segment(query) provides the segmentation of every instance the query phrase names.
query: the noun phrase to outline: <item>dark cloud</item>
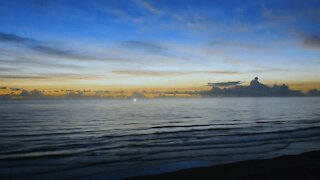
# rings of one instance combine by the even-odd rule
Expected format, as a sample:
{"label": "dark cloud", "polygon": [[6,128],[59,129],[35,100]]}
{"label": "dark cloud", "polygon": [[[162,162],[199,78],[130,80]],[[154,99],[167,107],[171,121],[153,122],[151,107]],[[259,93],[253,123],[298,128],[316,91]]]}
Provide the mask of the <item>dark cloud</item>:
{"label": "dark cloud", "polygon": [[304,47],[311,48],[319,48],[320,50],[320,36],[319,36],[315,34],[309,34],[305,35],[303,42]]}
{"label": "dark cloud", "polygon": [[[259,82],[257,76],[255,79],[251,81],[249,86],[239,86],[237,81],[232,83],[228,82],[212,83],[208,83],[209,86],[213,86],[211,90],[209,91],[202,91],[200,94],[204,96],[229,96],[236,97],[247,96],[251,97],[260,96],[303,96],[302,92],[298,91],[291,90],[288,86],[284,84],[280,86],[274,84],[273,88]],[[224,87],[227,85],[229,86],[229,84],[234,86],[228,87]],[[220,85],[223,85],[223,88],[220,87]]]}
{"label": "dark cloud", "polygon": [[35,89],[31,91],[24,90],[20,91],[22,92],[18,95],[23,97],[26,98],[40,98],[44,97],[44,95],[42,91]]}
{"label": "dark cloud", "polygon": [[15,88],[10,88],[11,91],[21,91],[23,89],[21,88],[17,88],[13,87]]}
{"label": "dark cloud", "polygon": [[21,44],[34,51],[39,52],[39,53],[53,56],[57,56],[66,58],[77,59],[96,59],[96,57],[87,56],[83,55],[80,53],[64,49],[63,47],[57,47],[53,46],[51,42],[45,42],[34,39],[19,36],[14,34],[10,34],[2,33],[0,31],[0,42],[8,42],[12,43]]}
{"label": "dark cloud", "polygon": [[237,81],[232,82],[228,81],[229,82],[222,82],[212,83],[208,83],[208,86],[220,87],[224,87],[231,86],[239,85],[243,82]]}
{"label": "dark cloud", "polygon": [[293,28],[287,31],[287,32],[294,36],[296,38],[297,38],[299,45],[303,47],[304,48],[316,50],[319,50],[320,48],[320,35],[318,32],[312,31],[314,32],[309,31],[305,31],[298,28]]}
{"label": "dark cloud", "polygon": [[166,47],[158,43],[154,42],[142,41],[137,41],[133,40],[131,41],[124,41],[120,44],[124,47],[129,49],[140,50],[152,53],[160,54],[163,53],[168,50]]}
{"label": "dark cloud", "polygon": [[0,31],[0,42],[5,42],[20,43],[33,43],[37,42],[33,39],[29,38],[21,37],[17,35],[13,34],[1,33]]}

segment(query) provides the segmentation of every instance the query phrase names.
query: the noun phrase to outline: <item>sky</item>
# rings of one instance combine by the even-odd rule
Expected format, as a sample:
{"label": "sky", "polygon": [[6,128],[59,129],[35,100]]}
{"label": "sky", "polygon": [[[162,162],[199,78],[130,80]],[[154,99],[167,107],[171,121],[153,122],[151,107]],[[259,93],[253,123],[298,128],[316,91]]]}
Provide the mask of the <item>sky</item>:
{"label": "sky", "polygon": [[256,75],[266,84],[285,83],[290,84],[297,89],[320,87],[320,0],[268,0],[262,1],[213,0],[209,1],[183,0],[113,0],[104,1],[94,0],[90,1],[74,0],[0,0],[0,86],[31,88],[72,88],[101,89],[160,88],[193,88],[202,87],[209,82],[234,81],[250,82]]}

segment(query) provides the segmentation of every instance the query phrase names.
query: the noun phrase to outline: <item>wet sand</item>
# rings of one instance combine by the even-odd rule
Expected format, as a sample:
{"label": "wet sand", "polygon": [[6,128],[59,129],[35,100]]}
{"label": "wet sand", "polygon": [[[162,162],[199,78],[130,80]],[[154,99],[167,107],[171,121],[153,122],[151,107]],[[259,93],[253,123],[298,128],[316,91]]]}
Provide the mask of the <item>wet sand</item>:
{"label": "wet sand", "polygon": [[308,180],[310,179],[315,180],[320,180],[320,151],[311,151],[313,152],[308,152],[298,155],[294,155],[282,156],[277,158],[261,160],[252,160],[239,162],[228,164],[209,167],[188,169],[159,175],[144,176],[129,178],[132,179],[199,179],[229,180],[233,180],[237,179],[246,180],[252,179],[257,180],[272,180],[276,179],[287,180],[295,179]]}

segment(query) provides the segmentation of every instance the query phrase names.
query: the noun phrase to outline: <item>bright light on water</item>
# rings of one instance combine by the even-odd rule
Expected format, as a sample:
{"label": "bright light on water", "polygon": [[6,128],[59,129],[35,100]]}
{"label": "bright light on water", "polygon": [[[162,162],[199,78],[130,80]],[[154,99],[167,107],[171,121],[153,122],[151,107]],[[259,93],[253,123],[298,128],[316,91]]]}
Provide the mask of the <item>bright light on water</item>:
{"label": "bright light on water", "polygon": [[138,100],[135,98],[134,97],[133,102],[136,102]]}

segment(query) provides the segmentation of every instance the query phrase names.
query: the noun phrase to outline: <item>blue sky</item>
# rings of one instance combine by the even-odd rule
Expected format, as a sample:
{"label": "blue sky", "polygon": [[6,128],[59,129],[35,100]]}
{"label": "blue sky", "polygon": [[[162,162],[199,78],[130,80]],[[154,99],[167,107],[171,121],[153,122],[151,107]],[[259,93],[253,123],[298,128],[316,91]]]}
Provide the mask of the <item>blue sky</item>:
{"label": "blue sky", "polygon": [[316,0],[312,1],[293,0],[289,1],[272,0],[268,1],[208,1],[164,0],[88,1],[58,0],[54,1],[28,0],[2,0],[0,4],[0,85],[17,86],[50,86],[54,87],[75,86],[88,88],[93,87],[153,87],[162,86],[169,87],[182,86],[191,87],[200,86],[208,82],[233,80],[250,81],[254,76],[258,76],[267,83],[316,83],[320,81],[318,69],[320,64],[320,2]]}

